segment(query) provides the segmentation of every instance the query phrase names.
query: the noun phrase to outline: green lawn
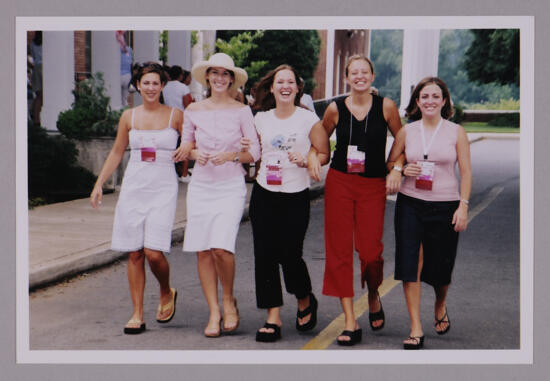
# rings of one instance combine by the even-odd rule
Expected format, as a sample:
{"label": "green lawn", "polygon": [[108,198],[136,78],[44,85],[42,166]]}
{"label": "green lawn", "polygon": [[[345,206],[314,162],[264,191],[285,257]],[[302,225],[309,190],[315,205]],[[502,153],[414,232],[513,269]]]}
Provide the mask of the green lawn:
{"label": "green lawn", "polygon": [[465,128],[466,132],[473,132],[478,133],[482,132],[499,133],[519,133],[520,129],[516,127],[498,126],[490,126],[485,122],[467,122],[461,124]]}

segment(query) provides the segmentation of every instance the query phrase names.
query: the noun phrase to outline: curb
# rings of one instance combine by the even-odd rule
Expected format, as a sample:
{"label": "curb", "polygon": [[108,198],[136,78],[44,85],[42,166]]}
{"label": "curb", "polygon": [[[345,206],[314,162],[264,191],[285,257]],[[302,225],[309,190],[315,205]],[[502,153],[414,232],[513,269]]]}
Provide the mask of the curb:
{"label": "curb", "polygon": [[[70,255],[65,259],[57,260],[50,264],[41,266],[40,268],[29,273],[29,291],[31,291],[48,286],[83,273],[108,266],[118,261],[126,259],[126,253],[108,249],[95,252],[89,252],[78,255]],[[171,244],[174,245],[183,242],[186,223],[185,222],[173,230]],[[324,192],[324,181],[310,187],[310,199],[314,199],[320,197]],[[247,201],[243,213],[242,222],[249,220],[249,204]]]}

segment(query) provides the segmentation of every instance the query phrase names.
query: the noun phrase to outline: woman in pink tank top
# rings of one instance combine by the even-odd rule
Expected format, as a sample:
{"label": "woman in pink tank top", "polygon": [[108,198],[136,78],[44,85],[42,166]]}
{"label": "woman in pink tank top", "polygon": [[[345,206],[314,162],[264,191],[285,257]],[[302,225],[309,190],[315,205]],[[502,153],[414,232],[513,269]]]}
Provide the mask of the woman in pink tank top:
{"label": "woman in pink tank top", "polygon": [[[404,152],[407,160],[403,173],[405,178],[399,192],[395,209],[395,228],[396,242],[395,279],[402,281],[411,323],[409,337],[403,341],[404,349],[419,349],[423,347],[424,337],[420,319],[421,280],[435,287],[435,332],[443,336],[451,328],[446,306],[446,297],[455,260],[459,232],[466,229],[472,180],[469,143],[465,130],[460,126],[448,120],[454,112],[448,88],[440,78],[428,77],[420,81],[414,89],[406,113],[412,121],[398,132],[389,157],[388,164]],[[461,179],[459,184],[455,174],[455,165],[458,164]]]}

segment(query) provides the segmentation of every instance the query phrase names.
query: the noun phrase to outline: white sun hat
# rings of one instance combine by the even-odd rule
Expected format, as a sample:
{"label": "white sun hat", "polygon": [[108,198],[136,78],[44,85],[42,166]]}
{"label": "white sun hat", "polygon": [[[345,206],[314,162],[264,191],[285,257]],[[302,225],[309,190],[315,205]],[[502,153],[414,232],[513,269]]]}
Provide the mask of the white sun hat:
{"label": "white sun hat", "polygon": [[248,78],[247,72],[243,69],[235,66],[232,58],[228,55],[224,53],[215,53],[206,61],[200,61],[194,64],[191,71],[192,77],[194,79],[207,88],[206,75],[207,69],[213,67],[222,67],[233,72],[235,76],[235,78],[228,90],[233,93],[237,91],[242,86],[245,84]]}

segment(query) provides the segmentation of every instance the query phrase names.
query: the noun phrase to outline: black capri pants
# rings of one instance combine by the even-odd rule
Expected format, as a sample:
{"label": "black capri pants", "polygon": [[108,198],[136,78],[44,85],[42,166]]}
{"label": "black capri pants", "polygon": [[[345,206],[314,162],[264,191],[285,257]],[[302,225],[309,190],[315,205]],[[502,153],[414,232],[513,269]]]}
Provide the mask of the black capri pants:
{"label": "black capri pants", "polygon": [[255,183],[251,195],[249,211],[252,226],[254,247],[255,269],[256,299],[258,308],[272,308],[282,306],[283,302],[279,265],[282,269],[286,290],[300,299],[308,296],[311,292],[311,282],[307,267],[302,257],[304,239],[309,222],[310,206],[309,189],[294,193],[272,192]]}
{"label": "black capri pants", "polygon": [[418,266],[420,243],[423,247],[423,265],[420,280],[435,287],[449,285],[455,261],[459,234],[455,232],[452,223],[452,217],[459,205],[459,201],[425,201],[399,193],[396,202],[394,224],[396,243],[395,272],[394,279],[409,282],[417,282]]}

